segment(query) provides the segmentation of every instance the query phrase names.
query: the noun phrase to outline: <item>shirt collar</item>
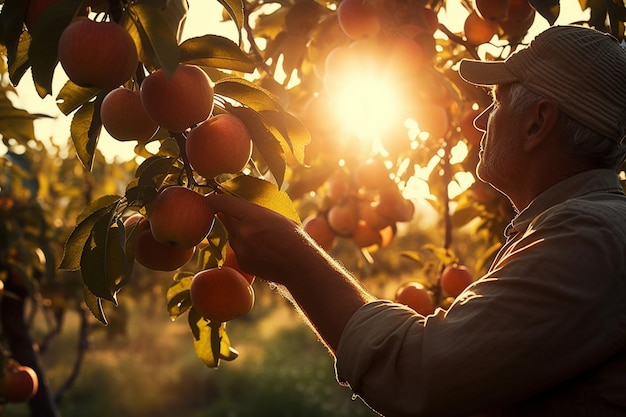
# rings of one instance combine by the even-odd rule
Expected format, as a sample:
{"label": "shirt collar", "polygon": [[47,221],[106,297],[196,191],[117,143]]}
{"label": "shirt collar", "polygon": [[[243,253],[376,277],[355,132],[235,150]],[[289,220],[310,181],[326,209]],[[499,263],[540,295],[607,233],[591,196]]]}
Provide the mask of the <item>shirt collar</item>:
{"label": "shirt collar", "polygon": [[624,190],[615,171],[610,169],[595,169],[583,172],[568,178],[554,185],[535,198],[528,206],[515,216],[505,230],[505,236],[509,238],[517,234],[518,232],[526,230],[529,224],[534,218],[547,209],[563,202],[569,199],[580,197],[591,193],[602,192],[617,193],[624,194]]}

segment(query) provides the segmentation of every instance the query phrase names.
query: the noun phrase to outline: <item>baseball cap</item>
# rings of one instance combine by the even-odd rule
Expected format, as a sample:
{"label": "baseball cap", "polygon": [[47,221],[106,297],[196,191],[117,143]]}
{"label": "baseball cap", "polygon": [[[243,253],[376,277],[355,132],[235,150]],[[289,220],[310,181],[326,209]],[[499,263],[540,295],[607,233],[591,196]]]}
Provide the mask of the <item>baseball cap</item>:
{"label": "baseball cap", "polygon": [[460,62],[459,73],[464,80],[475,85],[486,86],[519,82],[531,90],[545,97],[554,99],[565,113],[582,124],[618,142],[624,141],[626,134],[626,51],[612,35],[587,27],[575,25],[551,26],[536,36],[527,47],[512,54],[504,61],[485,61],[464,59]]}

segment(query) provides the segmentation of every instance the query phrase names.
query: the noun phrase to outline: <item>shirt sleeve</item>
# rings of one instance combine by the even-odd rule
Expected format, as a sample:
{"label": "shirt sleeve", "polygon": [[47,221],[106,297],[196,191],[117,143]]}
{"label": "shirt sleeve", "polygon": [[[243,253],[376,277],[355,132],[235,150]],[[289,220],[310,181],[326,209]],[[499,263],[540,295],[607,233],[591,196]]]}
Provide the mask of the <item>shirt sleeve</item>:
{"label": "shirt sleeve", "polygon": [[626,345],[626,310],[623,305],[626,294],[625,260],[625,238],[595,214],[569,204],[534,223],[502,256],[491,272],[468,288],[447,311],[439,310],[429,317],[422,317],[408,309],[388,301],[375,301],[364,306],[353,315],[342,335],[336,354],[336,369],[339,382],[348,384],[357,395],[381,414],[399,416],[443,415],[463,415],[518,402],[599,365]]}

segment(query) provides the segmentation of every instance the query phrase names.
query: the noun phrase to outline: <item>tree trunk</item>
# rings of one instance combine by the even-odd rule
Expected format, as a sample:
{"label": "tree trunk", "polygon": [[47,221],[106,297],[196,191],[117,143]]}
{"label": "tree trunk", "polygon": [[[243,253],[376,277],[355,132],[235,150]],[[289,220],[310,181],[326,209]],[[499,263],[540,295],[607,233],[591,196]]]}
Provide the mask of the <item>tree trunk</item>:
{"label": "tree trunk", "polygon": [[13,284],[10,278],[5,284],[5,294],[0,302],[0,318],[5,337],[13,358],[21,364],[32,368],[37,374],[39,381],[39,388],[37,393],[29,402],[32,417],[60,417],[60,413],[52,400],[38,356],[33,344],[25,318],[25,303],[26,291],[18,285]]}

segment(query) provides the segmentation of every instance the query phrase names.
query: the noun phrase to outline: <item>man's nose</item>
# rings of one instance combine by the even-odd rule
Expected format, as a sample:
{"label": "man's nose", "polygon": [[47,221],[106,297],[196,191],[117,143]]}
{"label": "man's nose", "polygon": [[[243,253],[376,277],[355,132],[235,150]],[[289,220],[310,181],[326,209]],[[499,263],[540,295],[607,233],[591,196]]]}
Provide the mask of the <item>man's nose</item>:
{"label": "man's nose", "polygon": [[490,113],[494,105],[490,105],[474,119],[473,124],[475,128],[481,131],[486,132],[487,128],[487,123],[489,116]]}

